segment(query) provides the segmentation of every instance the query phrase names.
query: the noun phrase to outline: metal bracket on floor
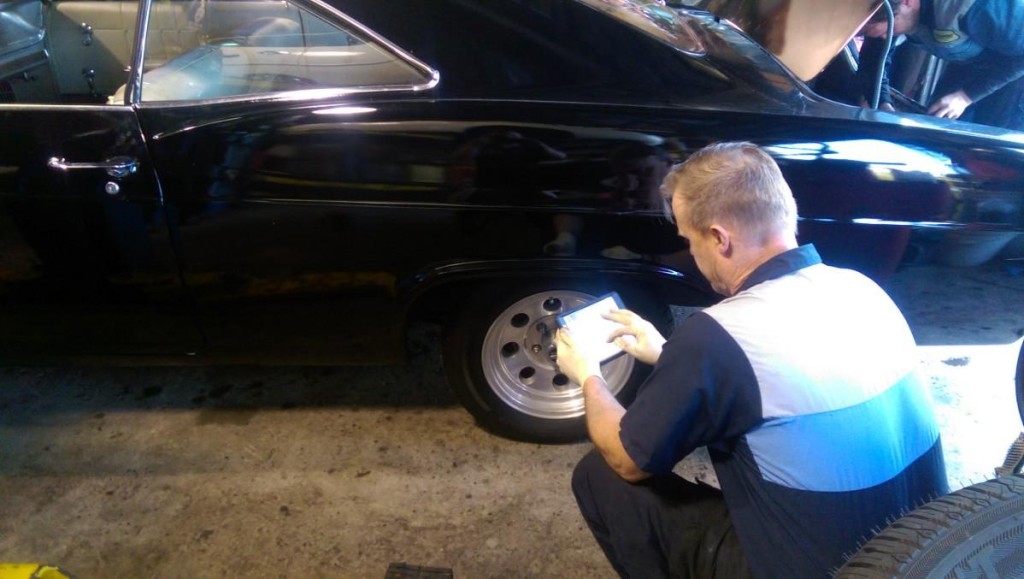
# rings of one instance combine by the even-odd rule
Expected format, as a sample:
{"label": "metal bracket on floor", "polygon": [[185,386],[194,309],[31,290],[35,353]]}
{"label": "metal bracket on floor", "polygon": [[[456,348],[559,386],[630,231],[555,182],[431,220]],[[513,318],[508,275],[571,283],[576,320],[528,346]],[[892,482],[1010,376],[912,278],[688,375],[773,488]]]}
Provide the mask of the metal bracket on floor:
{"label": "metal bracket on floor", "polygon": [[453,579],[453,571],[449,568],[428,567],[412,565],[402,562],[400,563],[391,563],[388,568],[384,579]]}

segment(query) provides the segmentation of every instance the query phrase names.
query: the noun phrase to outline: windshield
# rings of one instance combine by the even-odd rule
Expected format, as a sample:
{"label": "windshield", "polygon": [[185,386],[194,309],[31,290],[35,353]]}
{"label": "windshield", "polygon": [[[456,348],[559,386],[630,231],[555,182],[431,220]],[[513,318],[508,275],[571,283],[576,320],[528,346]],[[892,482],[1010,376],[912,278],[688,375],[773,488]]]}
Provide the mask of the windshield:
{"label": "windshield", "polygon": [[680,16],[662,0],[579,0],[584,4],[607,13],[617,19],[627,23],[653,37],[670,44],[684,52],[697,55],[704,54],[705,49],[698,35],[689,22]]}

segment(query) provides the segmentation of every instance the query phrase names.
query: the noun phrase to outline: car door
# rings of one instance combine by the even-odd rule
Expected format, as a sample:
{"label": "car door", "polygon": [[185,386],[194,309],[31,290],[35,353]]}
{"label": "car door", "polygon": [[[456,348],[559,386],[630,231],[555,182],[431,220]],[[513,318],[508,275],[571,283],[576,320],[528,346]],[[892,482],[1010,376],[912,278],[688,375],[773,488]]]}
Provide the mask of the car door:
{"label": "car door", "polygon": [[159,185],[134,108],[113,102],[107,92],[127,81],[135,26],[135,3],[125,3],[115,16],[108,2],[59,2],[21,3],[17,27],[5,25],[0,65],[0,181],[0,349],[1,356],[18,358],[70,354],[155,354],[192,352],[201,345],[200,335],[183,299],[182,287]]}
{"label": "car door", "polygon": [[[409,96],[436,83],[435,72],[324,4],[257,0],[206,0],[198,14],[193,1],[169,0],[155,5],[149,23],[138,110],[161,181],[173,236],[180,240],[186,288],[198,305],[202,327],[210,342],[205,356],[222,361],[292,363],[351,360],[362,362],[395,361],[402,338],[396,287],[401,256],[388,250],[402,240],[402,224],[431,222],[431,215],[404,210],[398,200],[417,195],[406,179],[364,174],[381,169],[363,159],[380,157],[380,147],[389,146],[396,168],[412,146],[428,151],[437,141],[401,137],[385,146],[387,128]],[[198,33],[185,43],[177,33],[186,28]],[[421,167],[425,173],[441,173],[440,168]]]}

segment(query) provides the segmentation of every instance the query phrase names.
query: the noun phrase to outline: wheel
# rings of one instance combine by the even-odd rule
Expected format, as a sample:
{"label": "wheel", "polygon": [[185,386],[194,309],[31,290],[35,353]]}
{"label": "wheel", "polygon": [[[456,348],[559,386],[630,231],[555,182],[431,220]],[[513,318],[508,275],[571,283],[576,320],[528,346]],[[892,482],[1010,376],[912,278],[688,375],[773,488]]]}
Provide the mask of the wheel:
{"label": "wheel", "polygon": [[900,518],[865,544],[838,572],[836,577],[846,579],[970,577],[980,579],[991,579],[1024,576],[1024,475],[1011,475],[972,485],[930,502]]}
{"label": "wheel", "polygon": [[[628,308],[650,320],[665,334],[671,331],[671,313],[667,306],[659,304],[645,293],[627,288],[583,288],[552,284],[502,291],[494,287],[478,288],[475,299],[471,299],[452,323],[446,325],[443,352],[446,372],[457,397],[483,427],[497,434],[515,439],[547,443],[577,441],[586,438],[582,389],[559,371],[554,360],[554,333],[557,328],[556,316],[613,289],[618,290]],[[611,391],[626,405],[651,368],[624,354],[604,364],[602,370]]]}

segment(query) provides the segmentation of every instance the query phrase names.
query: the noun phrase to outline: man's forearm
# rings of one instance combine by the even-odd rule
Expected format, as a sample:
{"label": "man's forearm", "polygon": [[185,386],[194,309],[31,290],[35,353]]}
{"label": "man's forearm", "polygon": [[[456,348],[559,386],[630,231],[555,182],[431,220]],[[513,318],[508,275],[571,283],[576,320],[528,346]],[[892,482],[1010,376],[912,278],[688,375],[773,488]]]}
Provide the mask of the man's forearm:
{"label": "man's forearm", "polygon": [[619,435],[621,422],[625,409],[608,389],[604,379],[597,376],[590,376],[584,382],[583,388],[588,432],[592,441],[609,465],[625,480],[634,482],[647,478],[649,474],[641,470],[627,453]]}
{"label": "man's forearm", "polygon": [[[969,98],[975,102],[988,96],[1010,83],[1020,79],[1024,74],[1024,56],[990,55],[989,57],[992,61],[983,68],[984,74],[975,74],[962,88]],[[935,95],[939,97],[944,95]]]}

